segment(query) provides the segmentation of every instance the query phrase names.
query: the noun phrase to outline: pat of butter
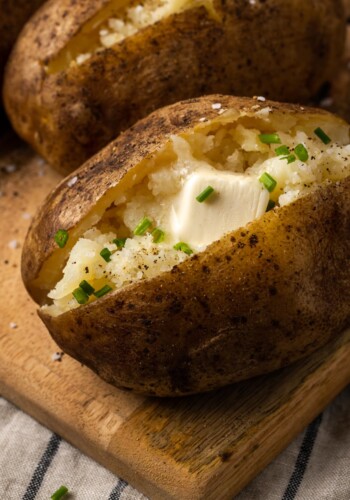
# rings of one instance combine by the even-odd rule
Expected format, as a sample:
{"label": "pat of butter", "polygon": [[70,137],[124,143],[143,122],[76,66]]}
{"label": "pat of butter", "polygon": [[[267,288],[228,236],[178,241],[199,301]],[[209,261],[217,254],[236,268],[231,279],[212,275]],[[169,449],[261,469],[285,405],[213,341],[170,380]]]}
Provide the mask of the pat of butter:
{"label": "pat of butter", "polygon": [[[189,246],[198,247],[205,246],[221,238],[224,234],[243,226],[265,213],[269,200],[269,193],[256,177],[241,174],[201,169],[189,176],[172,207],[171,222],[172,233],[175,240],[186,242]],[[214,193],[203,202],[197,202],[196,197],[209,186],[214,187]]]}

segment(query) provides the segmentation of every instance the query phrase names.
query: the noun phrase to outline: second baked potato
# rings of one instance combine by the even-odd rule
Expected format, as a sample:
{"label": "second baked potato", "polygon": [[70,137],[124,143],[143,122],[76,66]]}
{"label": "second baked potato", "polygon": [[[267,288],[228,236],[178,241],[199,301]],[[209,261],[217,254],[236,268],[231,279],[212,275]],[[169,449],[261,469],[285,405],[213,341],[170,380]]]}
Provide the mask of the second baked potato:
{"label": "second baked potato", "polygon": [[18,35],[26,22],[35,11],[43,4],[45,0],[0,0],[0,10],[1,14],[0,19],[0,31],[1,35],[0,40],[0,87],[2,88],[4,70],[7,59]]}
{"label": "second baked potato", "polygon": [[342,0],[269,0],[253,2],[246,0],[148,0],[144,2],[107,0],[51,0],[29,23],[19,39],[8,66],[4,92],[6,110],[16,131],[53,165],[62,172],[72,171],[137,120],[159,107],[186,98],[217,92],[241,95],[262,95],[279,100],[296,102],[307,101],[338,69],[342,54],[345,34],[345,20]]}
{"label": "second baked potato", "polygon": [[349,126],[339,118],[323,111],[257,100],[220,96],[208,96],[159,110],[130,129],[67,179],[49,196],[33,222],[23,249],[22,273],[25,284],[35,300],[42,305],[40,315],[54,338],[64,351],[89,366],[108,382],[142,393],[171,396],[205,391],[284,366],[322,346],[350,323],[350,159]]}

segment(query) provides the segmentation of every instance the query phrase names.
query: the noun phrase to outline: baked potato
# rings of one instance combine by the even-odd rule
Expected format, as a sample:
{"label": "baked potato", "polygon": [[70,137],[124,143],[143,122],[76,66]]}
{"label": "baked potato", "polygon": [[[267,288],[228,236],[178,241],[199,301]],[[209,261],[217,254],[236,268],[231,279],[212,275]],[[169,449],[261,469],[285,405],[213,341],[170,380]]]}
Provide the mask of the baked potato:
{"label": "baked potato", "polygon": [[7,71],[4,92],[6,108],[15,130],[55,167],[63,173],[72,171],[128,127],[157,108],[184,99],[216,92],[250,96],[257,95],[293,102],[307,101],[335,74],[342,56],[345,33],[345,18],[342,0],[270,0],[251,2],[247,0],[146,0],[140,3],[99,0],[51,0],[27,25],[14,50]]}
{"label": "baked potato", "polygon": [[56,342],[64,351],[91,368],[111,384],[137,392],[160,396],[174,396],[206,391],[280,368],[314,351],[343,330],[350,320],[350,166],[349,125],[336,116],[320,110],[253,99],[216,95],[186,101],[158,110],[132,127],[60,184],[47,199],[33,221],[23,248],[22,275],[29,292],[41,306],[39,314]]}
{"label": "baked potato", "polygon": [[0,0],[0,10],[1,14],[0,21],[0,31],[1,35],[0,40],[0,85],[2,88],[4,70],[7,59],[14,44],[16,39],[25,23],[36,10],[43,4],[45,0]]}

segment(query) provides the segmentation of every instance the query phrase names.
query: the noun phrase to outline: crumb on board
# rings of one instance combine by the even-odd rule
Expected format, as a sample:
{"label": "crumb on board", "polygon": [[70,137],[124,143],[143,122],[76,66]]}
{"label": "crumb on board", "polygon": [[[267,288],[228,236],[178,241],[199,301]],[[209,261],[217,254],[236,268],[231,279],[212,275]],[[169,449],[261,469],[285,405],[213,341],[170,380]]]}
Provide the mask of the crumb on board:
{"label": "crumb on board", "polygon": [[32,216],[31,214],[27,212],[23,212],[22,214],[22,218],[25,220],[29,220],[33,217]]}
{"label": "crumb on board", "polygon": [[11,322],[10,321],[9,326],[11,329],[16,329],[18,327],[17,323],[13,322]]}
{"label": "crumb on board", "polygon": [[51,357],[52,361],[62,362],[62,358],[64,354],[61,350],[61,352],[55,352]]}

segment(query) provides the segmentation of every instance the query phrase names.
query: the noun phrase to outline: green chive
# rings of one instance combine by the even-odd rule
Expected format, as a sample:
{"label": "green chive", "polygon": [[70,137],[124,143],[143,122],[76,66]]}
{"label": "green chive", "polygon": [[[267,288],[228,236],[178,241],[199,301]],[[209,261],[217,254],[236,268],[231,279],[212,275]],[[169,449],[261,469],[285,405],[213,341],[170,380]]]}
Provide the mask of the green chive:
{"label": "green chive", "polygon": [[55,241],[60,248],[64,248],[68,240],[69,236],[68,232],[65,230],[62,229],[58,230],[54,237]]}
{"label": "green chive", "polygon": [[272,200],[270,199],[267,206],[266,211],[267,212],[273,209],[276,205],[276,203]]}
{"label": "green chive", "polygon": [[95,289],[85,280],[84,280],[80,283],[79,287],[89,296],[90,296],[94,293]]}
{"label": "green chive", "polygon": [[156,228],[152,231],[153,241],[155,243],[159,243],[163,241],[164,241],[165,237],[165,233],[160,228]]}
{"label": "green chive", "polygon": [[215,189],[210,186],[209,186],[203,190],[196,198],[196,200],[200,203],[204,202],[214,191],[214,190]]}
{"label": "green chive", "polygon": [[107,262],[110,262],[112,253],[110,251],[108,248],[102,248],[104,249],[100,252],[100,256]]}
{"label": "green chive", "polygon": [[274,133],[270,134],[260,134],[259,137],[260,141],[265,144],[280,144],[281,142],[281,140],[278,134],[277,133]]}
{"label": "green chive", "polygon": [[194,252],[193,251],[187,244],[183,242],[178,242],[180,243],[175,244],[173,248],[176,250],[178,250],[182,251],[188,255],[190,255]]}
{"label": "green chive", "polygon": [[117,247],[119,249],[123,248],[125,245],[125,241],[126,243],[127,238],[117,238],[113,240],[113,242]]}
{"label": "green chive", "polygon": [[150,219],[146,217],[144,217],[139,223],[135,229],[134,231],[134,235],[144,235],[144,234],[151,225],[152,223]]}
{"label": "green chive", "polygon": [[284,145],[281,146],[275,149],[275,152],[277,156],[285,155],[289,155],[290,151],[289,147]]}
{"label": "green chive", "polygon": [[331,138],[319,127],[318,128],[314,130],[315,135],[326,145],[330,143],[331,142]]}
{"label": "green chive", "polygon": [[300,161],[305,162],[307,161],[309,157],[308,152],[304,145],[303,144],[299,144],[295,147],[294,151],[296,155]]}
{"label": "green chive", "polygon": [[105,285],[104,287],[99,290],[94,292],[94,296],[98,298],[100,298],[105,295],[111,291],[112,291],[112,289],[109,285]]}
{"label": "green chive", "polygon": [[87,293],[81,288],[76,288],[72,293],[77,302],[82,305],[87,303],[89,299],[89,297]]}
{"label": "green chive", "polygon": [[266,172],[259,178],[259,180],[265,187],[269,192],[272,192],[275,188],[277,184],[277,181],[271,176]]}
{"label": "green chive", "polygon": [[61,486],[56,492],[52,494],[51,499],[52,500],[59,500],[63,498],[63,496],[67,494],[68,492],[68,488],[65,486]]}
{"label": "green chive", "polygon": [[282,160],[287,160],[288,165],[289,164],[292,163],[296,161],[296,156],[294,154],[290,154],[290,155],[280,158]]}

